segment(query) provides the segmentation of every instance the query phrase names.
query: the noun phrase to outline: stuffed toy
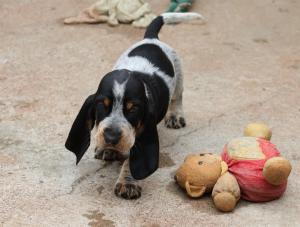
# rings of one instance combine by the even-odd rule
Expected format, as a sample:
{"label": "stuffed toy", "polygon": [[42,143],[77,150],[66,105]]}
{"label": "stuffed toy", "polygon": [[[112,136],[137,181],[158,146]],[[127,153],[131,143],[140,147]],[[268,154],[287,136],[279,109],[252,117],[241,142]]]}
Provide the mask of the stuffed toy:
{"label": "stuffed toy", "polygon": [[227,163],[229,170],[236,178],[241,190],[241,198],[254,202],[264,202],[273,200],[278,198],[285,192],[287,184],[287,180],[292,168],[290,162],[281,156],[277,148],[270,141],[272,134],[270,129],[266,125],[257,123],[252,123],[245,128],[244,137],[237,138],[232,140],[225,146],[221,156],[223,160]]}
{"label": "stuffed toy", "polygon": [[201,197],[205,193],[212,192],[212,198],[217,209],[225,212],[232,211],[235,207],[240,197],[246,200],[256,202],[263,202],[273,200],[279,198],[285,191],[287,184],[287,180],[292,168],[290,162],[286,159],[280,156],[280,153],[273,144],[269,141],[272,135],[271,130],[264,124],[253,123],[248,125],[245,129],[244,134],[246,136],[231,140],[224,148],[221,157],[210,153],[188,155],[184,162],[176,172],[175,177],[175,181],[183,188],[184,188],[189,196],[195,198]]}
{"label": "stuffed toy", "polygon": [[167,10],[167,12],[187,12],[192,5],[193,0],[171,0],[169,7]]}
{"label": "stuffed toy", "polygon": [[214,154],[208,153],[203,153],[199,154],[193,154],[189,155],[185,158],[184,162],[176,172],[175,177],[175,181],[184,189],[185,189],[188,195],[193,198],[197,198],[201,197],[205,193],[212,192],[213,201],[218,209],[222,211],[229,211],[233,210],[240,197],[240,191],[239,186],[234,176],[228,172],[228,168],[226,163],[222,161],[220,156]]}
{"label": "stuffed toy", "polygon": [[150,5],[143,0],[100,0],[88,8],[80,12],[77,16],[73,17],[66,18],[64,21],[65,24],[72,24],[89,23],[87,24],[103,23],[107,22],[111,26],[116,26],[120,23],[130,23],[136,27],[147,27],[150,23],[156,16],[151,11]]}

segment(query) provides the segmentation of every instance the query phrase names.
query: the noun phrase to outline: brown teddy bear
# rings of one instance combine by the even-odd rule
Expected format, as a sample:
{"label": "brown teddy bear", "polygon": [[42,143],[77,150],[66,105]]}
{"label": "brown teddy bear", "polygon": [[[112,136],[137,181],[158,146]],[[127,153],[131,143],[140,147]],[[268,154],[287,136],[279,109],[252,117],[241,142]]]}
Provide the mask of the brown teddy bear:
{"label": "brown teddy bear", "polygon": [[210,153],[202,153],[200,154],[192,154],[187,156],[184,162],[176,172],[175,177],[176,182],[183,188],[184,188],[189,196],[195,198],[201,197],[205,193],[212,192],[213,201],[218,209],[222,211],[232,211],[235,207],[240,197],[240,191],[239,186],[234,176],[228,172],[228,168],[226,163],[222,161],[220,156]]}
{"label": "brown teddy bear", "polygon": [[270,129],[265,124],[252,123],[245,128],[244,137],[237,138],[230,141],[224,148],[221,157],[210,153],[188,155],[183,163],[177,171],[175,175],[175,179],[178,184],[187,191],[188,195],[194,198],[200,197],[204,194],[212,191],[212,195],[215,206],[222,211],[232,211],[235,207],[240,197],[246,200],[256,202],[263,202],[273,200],[278,198],[285,192],[288,177],[291,171],[291,165],[288,160],[280,156],[280,153],[273,144],[269,141],[272,134]]}

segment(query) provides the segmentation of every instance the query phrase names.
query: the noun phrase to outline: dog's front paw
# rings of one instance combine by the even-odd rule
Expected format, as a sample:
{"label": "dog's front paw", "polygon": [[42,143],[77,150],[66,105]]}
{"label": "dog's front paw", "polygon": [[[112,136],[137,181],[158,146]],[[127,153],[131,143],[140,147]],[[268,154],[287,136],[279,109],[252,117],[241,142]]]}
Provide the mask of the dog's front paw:
{"label": "dog's front paw", "polygon": [[115,186],[115,187],[114,191],[117,196],[126,199],[130,200],[131,199],[138,199],[141,195],[142,188],[136,184],[130,183],[122,183],[118,182]]}
{"label": "dog's front paw", "polygon": [[176,129],[182,128],[186,126],[186,122],[183,116],[180,116],[172,114],[170,115],[165,117],[165,125],[167,128],[171,128]]}

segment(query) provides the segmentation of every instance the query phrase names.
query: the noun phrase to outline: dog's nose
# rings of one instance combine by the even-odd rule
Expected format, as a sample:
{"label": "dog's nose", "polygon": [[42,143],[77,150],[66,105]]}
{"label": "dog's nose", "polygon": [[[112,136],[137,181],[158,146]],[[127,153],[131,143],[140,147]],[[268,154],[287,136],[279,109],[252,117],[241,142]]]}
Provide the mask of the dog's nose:
{"label": "dog's nose", "polygon": [[119,128],[115,128],[111,127],[110,128],[106,128],[104,131],[104,138],[105,142],[109,144],[116,145],[119,141],[121,137],[121,133],[122,133],[120,129]]}

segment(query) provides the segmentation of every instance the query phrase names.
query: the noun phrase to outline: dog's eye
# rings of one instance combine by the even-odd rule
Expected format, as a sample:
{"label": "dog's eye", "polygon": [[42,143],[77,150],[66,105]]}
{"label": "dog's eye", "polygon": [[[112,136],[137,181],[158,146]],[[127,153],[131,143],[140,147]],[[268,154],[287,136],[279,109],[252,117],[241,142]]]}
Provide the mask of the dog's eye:
{"label": "dog's eye", "polygon": [[111,100],[108,98],[104,98],[103,100],[99,100],[98,103],[98,104],[102,105],[107,108],[111,105]]}
{"label": "dog's eye", "polygon": [[111,104],[111,100],[107,98],[106,97],[103,101],[103,103],[105,107],[109,107]]}
{"label": "dog's eye", "polygon": [[133,103],[129,101],[125,103],[127,104],[124,106],[126,106],[126,110],[128,110],[128,111],[132,109],[134,105],[133,104]]}
{"label": "dog's eye", "polygon": [[132,112],[136,111],[137,110],[137,106],[134,105],[133,102],[129,101],[127,103],[126,101],[125,107],[127,111]]}

